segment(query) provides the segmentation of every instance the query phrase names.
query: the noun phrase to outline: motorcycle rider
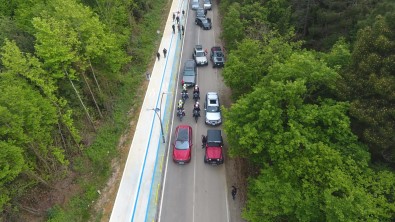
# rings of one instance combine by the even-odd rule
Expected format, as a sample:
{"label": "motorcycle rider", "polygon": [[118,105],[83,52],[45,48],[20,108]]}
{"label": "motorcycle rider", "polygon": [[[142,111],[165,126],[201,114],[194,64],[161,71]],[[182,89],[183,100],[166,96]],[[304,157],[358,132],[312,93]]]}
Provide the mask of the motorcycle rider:
{"label": "motorcycle rider", "polygon": [[198,101],[197,101],[194,106],[194,111],[195,109],[198,113],[199,118],[200,116],[200,106]]}
{"label": "motorcycle rider", "polygon": [[181,109],[183,108],[183,102],[181,98],[178,103],[178,107],[176,108]]}
{"label": "motorcycle rider", "polygon": [[194,88],[193,94],[194,94],[195,96],[196,92],[198,97],[196,98],[200,99],[200,90],[198,85],[196,84]]}
{"label": "motorcycle rider", "polygon": [[187,87],[185,83],[184,82],[183,87],[182,93],[183,92],[187,93]]}
{"label": "motorcycle rider", "polygon": [[182,98],[185,94],[185,100],[189,98],[188,92],[187,91],[183,91],[181,94]]}
{"label": "motorcycle rider", "polygon": [[193,90],[194,94],[195,92],[200,93],[199,86],[196,84],[194,88],[194,92]]}
{"label": "motorcycle rider", "polygon": [[186,109],[183,108],[179,109],[179,110],[177,114],[178,115],[182,114],[180,115],[185,116],[185,110]]}

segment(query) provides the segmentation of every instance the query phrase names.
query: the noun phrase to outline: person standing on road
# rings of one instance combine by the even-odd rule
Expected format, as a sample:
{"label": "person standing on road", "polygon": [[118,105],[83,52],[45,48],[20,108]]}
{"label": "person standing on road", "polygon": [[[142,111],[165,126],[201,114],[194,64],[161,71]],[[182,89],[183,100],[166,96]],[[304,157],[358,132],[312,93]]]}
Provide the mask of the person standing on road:
{"label": "person standing on road", "polygon": [[232,186],[232,189],[231,194],[234,201],[237,193],[237,188],[234,186]]}
{"label": "person standing on road", "polygon": [[182,35],[184,35],[184,26],[183,24],[181,30],[182,28]]}
{"label": "person standing on road", "polygon": [[175,17],[175,13],[173,13],[173,22],[174,22],[176,15]]}
{"label": "person standing on road", "polygon": [[207,137],[204,135],[202,135],[202,147],[203,149],[206,145],[207,141]]}
{"label": "person standing on road", "polygon": [[177,25],[178,32],[180,32],[181,31],[180,26],[180,24]]}
{"label": "person standing on road", "polygon": [[180,21],[180,17],[177,15],[176,19],[177,23],[178,25]]}
{"label": "person standing on road", "polygon": [[172,27],[173,33],[175,33],[175,26],[173,22]]}
{"label": "person standing on road", "polygon": [[157,52],[157,56],[158,62],[160,59],[160,54],[161,53]]}
{"label": "person standing on road", "polygon": [[166,58],[167,50],[165,47],[163,50],[164,58]]}
{"label": "person standing on road", "polygon": [[185,10],[182,10],[182,15],[184,18],[185,12]]}

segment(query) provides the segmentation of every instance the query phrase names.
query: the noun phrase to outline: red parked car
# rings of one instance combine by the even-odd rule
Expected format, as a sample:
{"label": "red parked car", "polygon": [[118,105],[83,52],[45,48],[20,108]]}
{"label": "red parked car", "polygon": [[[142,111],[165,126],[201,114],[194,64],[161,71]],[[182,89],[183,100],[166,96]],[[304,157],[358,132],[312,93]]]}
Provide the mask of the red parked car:
{"label": "red parked car", "polygon": [[184,164],[190,161],[191,160],[192,144],[192,127],[188,125],[178,125],[175,131],[175,141],[173,145],[173,161],[179,164]]}

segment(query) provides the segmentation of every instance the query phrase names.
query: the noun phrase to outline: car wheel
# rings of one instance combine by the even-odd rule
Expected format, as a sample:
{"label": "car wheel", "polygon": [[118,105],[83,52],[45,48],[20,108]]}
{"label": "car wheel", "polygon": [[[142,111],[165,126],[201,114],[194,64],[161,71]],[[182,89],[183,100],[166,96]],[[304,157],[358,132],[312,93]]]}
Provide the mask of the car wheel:
{"label": "car wheel", "polygon": [[198,24],[195,20],[195,24],[197,25]]}

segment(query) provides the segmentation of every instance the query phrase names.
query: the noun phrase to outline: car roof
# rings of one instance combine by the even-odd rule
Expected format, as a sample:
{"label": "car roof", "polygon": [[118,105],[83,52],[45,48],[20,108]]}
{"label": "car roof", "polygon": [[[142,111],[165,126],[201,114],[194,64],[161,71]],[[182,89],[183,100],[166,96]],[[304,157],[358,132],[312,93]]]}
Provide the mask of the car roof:
{"label": "car roof", "polygon": [[209,142],[222,143],[222,139],[221,130],[207,130],[207,142]]}
{"label": "car roof", "polygon": [[208,98],[211,99],[218,99],[218,94],[215,92],[208,92],[207,95]]}
{"label": "car roof", "polygon": [[186,60],[184,65],[184,69],[189,68],[187,69],[191,68],[194,68],[195,66],[195,61],[191,59],[187,59],[189,60]]}
{"label": "car roof", "polygon": [[176,128],[178,128],[178,132],[176,140],[181,141],[188,141],[189,139],[189,129],[192,128],[188,125],[180,125]]}
{"label": "car roof", "polygon": [[222,51],[222,48],[219,46],[215,46],[210,49],[213,51]]}

